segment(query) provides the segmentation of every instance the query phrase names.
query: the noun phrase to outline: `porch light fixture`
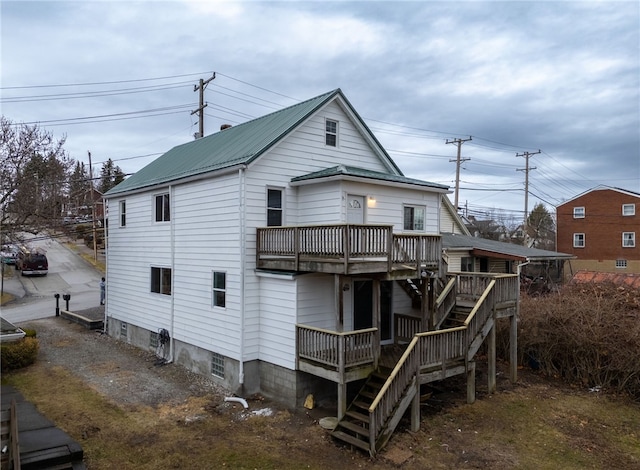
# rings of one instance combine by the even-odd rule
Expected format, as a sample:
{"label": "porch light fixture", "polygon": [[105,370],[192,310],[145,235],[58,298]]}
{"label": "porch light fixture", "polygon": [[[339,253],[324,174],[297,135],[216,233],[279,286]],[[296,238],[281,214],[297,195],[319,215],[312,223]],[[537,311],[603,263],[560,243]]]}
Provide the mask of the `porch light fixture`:
{"label": "porch light fixture", "polygon": [[342,290],[346,292],[347,291],[349,291],[350,287],[351,286],[347,283],[345,283],[342,288]]}
{"label": "porch light fixture", "polygon": [[376,205],[376,199],[372,196],[368,196],[367,206],[370,208],[375,207]]}

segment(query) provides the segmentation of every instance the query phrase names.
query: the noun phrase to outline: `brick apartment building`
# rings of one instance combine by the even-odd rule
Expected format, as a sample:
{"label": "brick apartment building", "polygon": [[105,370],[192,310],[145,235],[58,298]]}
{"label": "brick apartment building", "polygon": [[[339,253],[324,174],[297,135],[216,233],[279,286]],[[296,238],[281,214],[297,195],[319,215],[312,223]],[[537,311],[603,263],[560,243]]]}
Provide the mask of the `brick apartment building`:
{"label": "brick apartment building", "polygon": [[570,276],[581,270],[585,271],[640,273],[640,240],[636,240],[640,233],[640,193],[606,186],[598,186],[567,201],[556,207],[557,225],[557,251],[575,255],[576,259],[571,260],[565,268],[565,275]]}

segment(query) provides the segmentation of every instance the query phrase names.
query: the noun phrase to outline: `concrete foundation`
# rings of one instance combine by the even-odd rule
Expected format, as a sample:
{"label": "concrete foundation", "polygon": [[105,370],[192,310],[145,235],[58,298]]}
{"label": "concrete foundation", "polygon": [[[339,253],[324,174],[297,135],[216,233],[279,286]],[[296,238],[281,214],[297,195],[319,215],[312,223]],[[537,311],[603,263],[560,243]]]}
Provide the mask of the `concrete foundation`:
{"label": "concrete foundation", "polygon": [[[285,406],[292,408],[303,406],[306,396],[312,393],[317,404],[336,402],[337,384],[303,372],[289,369],[270,363],[257,360],[244,362],[244,382],[240,384],[240,362],[224,356],[222,362],[223,374],[212,369],[213,352],[202,348],[176,340],[174,340],[174,349],[173,362],[195,373],[208,377],[225,388],[240,396],[245,397],[259,393]],[[141,349],[156,352],[156,347],[152,345],[152,331],[108,317],[107,332],[110,336],[128,343]],[[169,357],[168,349],[164,357]]]}

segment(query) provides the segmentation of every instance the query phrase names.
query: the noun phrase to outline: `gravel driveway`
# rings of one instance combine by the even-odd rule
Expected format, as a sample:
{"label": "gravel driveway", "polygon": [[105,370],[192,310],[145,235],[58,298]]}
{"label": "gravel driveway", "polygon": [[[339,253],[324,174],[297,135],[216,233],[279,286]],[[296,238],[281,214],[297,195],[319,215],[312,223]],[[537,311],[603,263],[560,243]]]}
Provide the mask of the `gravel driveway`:
{"label": "gravel driveway", "polygon": [[162,403],[183,403],[188,397],[210,395],[229,396],[230,392],[222,388],[206,377],[193,373],[182,367],[174,364],[161,365],[154,353],[142,350],[97,331],[92,331],[59,316],[22,323],[20,327],[35,328],[40,345],[39,360],[67,369],[80,378],[89,386],[118,405],[141,405],[156,406]]}

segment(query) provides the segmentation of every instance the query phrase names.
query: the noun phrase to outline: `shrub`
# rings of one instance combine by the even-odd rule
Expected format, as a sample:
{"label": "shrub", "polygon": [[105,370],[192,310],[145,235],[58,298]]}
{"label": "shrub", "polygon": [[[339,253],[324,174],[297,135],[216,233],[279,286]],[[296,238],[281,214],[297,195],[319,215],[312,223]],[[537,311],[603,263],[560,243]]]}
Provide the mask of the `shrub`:
{"label": "shrub", "polygon": [[36,336],[36,330],[31,328],[22,328],[22,331],[24,331],[26,336],[27,337],[31,337],[35,338]]}
{"label": "shrub", "polygon": [[[561,377],[568,381],[591,387],[597,386],[619,392],[626,392],[640,399],[640,294],[639,290],[608,284],[568,284],[555,293],[542,297],[530,297],[525,295],[521,298],[518,328],[518,354],[520,363],[537,369],[549,376]],[[498,330],[501,354],[508,358],[508,325],[500,324]]]}
{"label": "shrub", "polygon": [[26,337],[18,341],[3,343],[0,346],[1,372],[5,372],[25,367],[36,362],[39,347],[39,343],[37,339],[33,337]]}

